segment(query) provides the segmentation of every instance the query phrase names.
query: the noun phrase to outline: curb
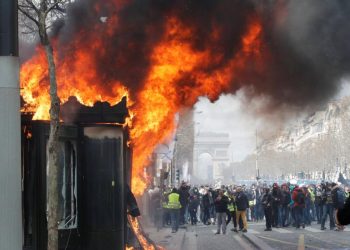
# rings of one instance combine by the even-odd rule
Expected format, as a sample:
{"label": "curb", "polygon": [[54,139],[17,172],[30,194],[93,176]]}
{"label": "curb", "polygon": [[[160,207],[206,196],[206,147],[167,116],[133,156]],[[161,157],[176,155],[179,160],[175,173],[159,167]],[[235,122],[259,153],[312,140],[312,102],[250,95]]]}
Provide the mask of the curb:
{"label": "curb", "polygon": [[187,226],[184,230],[186,231],[183,233],[183,235],[180,246],[182,247],[179,249],[183,249],[184,248],[185,240],[187,230]]}
{"label": "curb", "polygon": [[244,238],[255,247],[258,249],[263,250],[274,250],[270,246],[265,243],[265,242],[254,235],[249,233],[244,233],[242,234],[243,238]]}

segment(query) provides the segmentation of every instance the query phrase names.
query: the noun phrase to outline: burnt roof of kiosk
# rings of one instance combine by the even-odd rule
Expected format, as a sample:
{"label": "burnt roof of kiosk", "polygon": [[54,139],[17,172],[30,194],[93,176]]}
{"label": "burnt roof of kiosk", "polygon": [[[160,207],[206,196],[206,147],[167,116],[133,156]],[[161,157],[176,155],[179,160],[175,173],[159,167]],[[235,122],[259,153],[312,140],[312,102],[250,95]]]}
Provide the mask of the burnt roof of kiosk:
{"label": "burnt roof of kiosk", "polygon": [[93,107],[86,106],[82,104],[78,101],[76,97],[72,96],[68,100],[67,102],[61,105],[60,118],[66,123],[125,123],[125,119],[129,115],[127,107],[127,98],[123,97],[121,101],[117,105],[112,106],[107,102],[96,102]]}

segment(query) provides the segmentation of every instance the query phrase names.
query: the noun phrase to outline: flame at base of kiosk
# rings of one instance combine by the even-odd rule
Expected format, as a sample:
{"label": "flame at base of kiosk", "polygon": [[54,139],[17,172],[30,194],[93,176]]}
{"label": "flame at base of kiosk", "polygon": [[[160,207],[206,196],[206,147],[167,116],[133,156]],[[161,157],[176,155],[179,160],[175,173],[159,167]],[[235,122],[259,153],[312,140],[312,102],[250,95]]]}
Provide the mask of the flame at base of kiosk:
{"label": "flame at base of kiosk", "polygon": [[[139,220],[137,217],[135,218],[129,215],[128,216],[128,221],[135,235],[143,250],[165,250],[165,248],[158,246],[153,243],[145,236],[140,224]],[[127,245],[126,249],[129,250],[134,250],[134,248],[132,247],[128,247]]]}

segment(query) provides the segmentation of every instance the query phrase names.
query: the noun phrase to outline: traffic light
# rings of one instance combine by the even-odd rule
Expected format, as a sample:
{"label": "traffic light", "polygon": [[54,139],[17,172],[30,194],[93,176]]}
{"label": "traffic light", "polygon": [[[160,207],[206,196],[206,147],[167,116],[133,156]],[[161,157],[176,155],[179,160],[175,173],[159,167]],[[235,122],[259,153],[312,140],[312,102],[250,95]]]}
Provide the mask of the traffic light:
{"label": "traffic light", "polygon": [[178,168],[176,171],[175,177],[178,182],[180,178],[180,171]]}

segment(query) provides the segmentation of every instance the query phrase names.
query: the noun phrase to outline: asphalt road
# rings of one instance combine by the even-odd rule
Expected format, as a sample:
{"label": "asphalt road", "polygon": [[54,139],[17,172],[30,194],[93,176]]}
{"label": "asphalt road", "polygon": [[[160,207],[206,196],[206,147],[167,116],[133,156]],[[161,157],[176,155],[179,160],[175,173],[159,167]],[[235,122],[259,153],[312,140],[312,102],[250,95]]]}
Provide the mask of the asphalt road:
{"label": "asphalt road", "polygon": [[320,231],[320,225],[314,224],[303,229],[295,229],[294,227],[282,228],[273,228],[273,231],[269,232],[264,232],[264,222],[259,223],[249,223],[248,228],[248,232],[245,236],[243,233],[235,233],[230,231],[232,224],[228,225],[228,230],[226,235],[214,235],[216,231],[216,226],[214,225],[206,226],[202,224],[187,227],[186,238],[183,247],[184,250],[188,249],[189,250],[215,250],[238,249],[279,249],[283,250],[296,249],[300,250],[307,249],[350,249],[350,230],[349,228],[342,232],[330,231],[331,230]]}

